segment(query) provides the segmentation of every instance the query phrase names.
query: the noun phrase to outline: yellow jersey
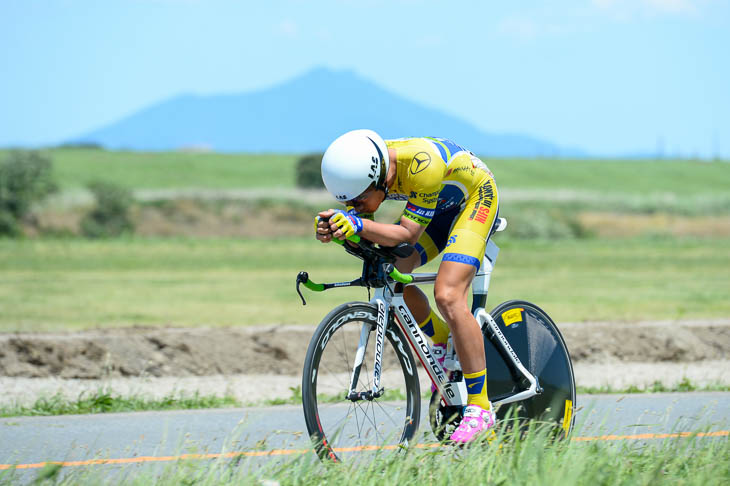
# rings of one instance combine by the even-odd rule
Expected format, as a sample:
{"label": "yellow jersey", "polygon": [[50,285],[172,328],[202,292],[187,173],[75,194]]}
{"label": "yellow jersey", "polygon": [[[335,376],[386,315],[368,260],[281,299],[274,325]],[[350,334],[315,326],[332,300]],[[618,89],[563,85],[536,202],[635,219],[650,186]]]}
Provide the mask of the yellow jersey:
{"label": "yellow jersey", "polygon": [[424,138],[408,138],[385,141],[388,148],[395,149],[396,154],[397,174],[395,184],[390,188],[387,199],[406,200],[407,204],[402,215],[424,226],[428,226],[434,216],[461,206],[480,192],[477,199],[481,204],[477,203],[469,219],[478,221],[487,219],[492,200],[496,197],[493,184],[485,184],[485,180],[493,180],[493,175],[484,163],[471,152],[448,140],[440,138],[422,137]]}

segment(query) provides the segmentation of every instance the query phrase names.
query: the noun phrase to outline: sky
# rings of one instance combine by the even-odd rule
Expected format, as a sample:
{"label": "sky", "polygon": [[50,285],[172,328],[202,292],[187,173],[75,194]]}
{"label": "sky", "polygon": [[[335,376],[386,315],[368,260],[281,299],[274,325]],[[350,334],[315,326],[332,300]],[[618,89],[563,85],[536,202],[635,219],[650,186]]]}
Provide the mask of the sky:
{"label": "sky", "polygon": [[108,124],[147,106],[181,94],[225,94],[261,90],[317,67],[350,70],[409,100],[461,117],[487,132],[525,134],[603,157],[639,154],[730,159],[730,0],[566,0],[494,2],[490,1],[342,0],[307,1],[159,0],[0,0],[0,147],[14,145],[39,146],[55,144]]}

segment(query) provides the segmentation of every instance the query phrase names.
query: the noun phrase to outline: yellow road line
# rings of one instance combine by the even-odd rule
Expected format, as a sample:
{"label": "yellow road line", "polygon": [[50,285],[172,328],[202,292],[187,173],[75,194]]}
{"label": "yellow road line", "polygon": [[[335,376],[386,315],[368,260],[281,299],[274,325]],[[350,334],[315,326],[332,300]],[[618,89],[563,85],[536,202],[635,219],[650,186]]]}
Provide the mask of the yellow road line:
{"label": "yellow road line", "polygon": [[[96,459],[77,461],[50,461],[38,463],[18,464],[0,464],[0,470],[17,469],[32,469],[41,468],[47,465],[58,465],[66,467],[113,464],[127,464],[153,462],[169,462],[183,460],[193,460],[227,458],[280,456],[309,453],[312,449],[279,449],[267,451],[243,451],[224,453],[198,454],[185,454],[173,456],[143,456],[126,458],[106,459]],[[578,437],[572,437],[571,441],[603,441],[662,439],[694,436],[699,437],[730,437],[730,431],[725,430],[716,432],[698,433],[685,432],[664,434],[609,435]],[[335,452],[358,452],[378,450],[394,450],[400,448],[399,444],[387,446],[364,446],[340,448],[334,448]],[[415,444],[416,448],[437,448],[442,445],[438,443],[430,444]]]}
{"label": "yellow road line", "polygon": [[721,437],[730,435],[730,431],[715,431],[717,432],[699,433],[686,432],[663,434],[648,434],[622,435],[607,435],[592,437],[574,437],[570,440],[577,441],[605,441],[628,440],[655,439],[674,438],[695,436],[700,437]]}

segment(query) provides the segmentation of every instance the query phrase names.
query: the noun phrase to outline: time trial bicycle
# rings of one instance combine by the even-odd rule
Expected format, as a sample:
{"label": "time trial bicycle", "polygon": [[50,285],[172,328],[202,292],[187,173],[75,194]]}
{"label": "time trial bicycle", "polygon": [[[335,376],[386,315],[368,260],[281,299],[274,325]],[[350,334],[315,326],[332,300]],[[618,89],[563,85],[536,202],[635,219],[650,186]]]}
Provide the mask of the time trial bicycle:
{"label": "time trial bicycle", "polygon": [[[406,285],[435,283],[436,273],[401,274],[395,267],[396,260],[410,255],[414,248],[406,243],[390,248],[378,246],[354,235],[348,239],[354,244],[339,242],[347,252],[363,260],[362,275],[353,281],[321,284],[313,283],[306,272],[298,273],[296,289],[305,304],[299,284],[316,291],[355,286],[366,287],[374,292],[369,302],[349,302],[336,307],[319,324],[309,344],[303,369],[302,400],[307,429],[319,458],[339,461],[361,451],[401,447],[414,439],[421,419],[421,394],[415,354],[436,388],[430,397],[429,420],[435,436],[444,441],[461,419],[467,396],[466,387],[453,344],[449,338],[443,367],[437,360],[426,337],[404,301],[403,290]],[[491,274],[500,248],[489,238],[480,270],[472,282],[472,311],[482,331],[486,356],[488,397],[497,411],[498,425],[507,417],[521,425],[537,419],[552,425],[558,437],[567,437],[573,427],[576,390],[571,359],[563,338],[554,322],[542,309],[527,301],[509,300],[486,312],[485,307]],[[498,218],[493,231],[502,231],[506,226],[505,218]]]}

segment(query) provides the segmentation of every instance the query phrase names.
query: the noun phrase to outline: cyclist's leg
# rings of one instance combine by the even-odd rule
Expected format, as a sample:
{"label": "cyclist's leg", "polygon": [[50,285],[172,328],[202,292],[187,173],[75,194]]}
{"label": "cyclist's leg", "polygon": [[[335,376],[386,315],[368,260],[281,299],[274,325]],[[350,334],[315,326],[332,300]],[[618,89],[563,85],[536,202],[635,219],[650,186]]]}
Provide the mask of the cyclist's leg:
{"label": "cyclist's leg", "polygon": [[[404,290],[404,298],[411,312],[416,319],[416,321],[420,323],[428,317],[430,310],[429,303],[427,297],[419,288],[414,285],[407,285]],[[410,273],[416,268],[421,265],[421,255],[415,251],[412,255],[406,258],[399,258],[396,262],[396,268],[403,273]]]}
{"label": "cyclist's leg", "polygon": [[457,352],[467,384],[468,396],[468,404],[478,405],[484,409],[490,409],[486,385],[486,365],[483,340],[479,326],[472,314],[468,302],[469,289],[474,276],[480,265],[491,229],[494,223],[498,205],[496,189],[492,178],[486,178],[478,191],[468,200],[465,208],[454,223],[439,270],[434,290],[437,306],[449,325]]}
{"label": "cyclist's leg", "polygon": [[[434,344],[443,345],[444,352],[446,343],[448,339],[449,329],[445,322],[431,307],[427,296],[421,289],[414,285],[407,285],[404,290],[404,299],[408,307],[422,331],[431,339]],[[420,266],[420,256],[415,252],[411,257],[400,259],[396,264],[397,269],[404,273],[410,273],[418,266]]]}
{"label": "cyclist's leg", "polygon": [[[396,266],[400,272],[408,273],[437,257],[446,245],[449,231],[459,212],[457,207],[455,210],[436,215],[421,236],[415,246],[417,251],[408,258],[397,260]],[[414,285],[409,285],[404,288],[404,299],[419,325],[426,335],[430,337],[434,344],[443,345],[443,350],[448,339],[449,331],[448,325],[444,321],[431,307],[428,299],[424,292]]]}

